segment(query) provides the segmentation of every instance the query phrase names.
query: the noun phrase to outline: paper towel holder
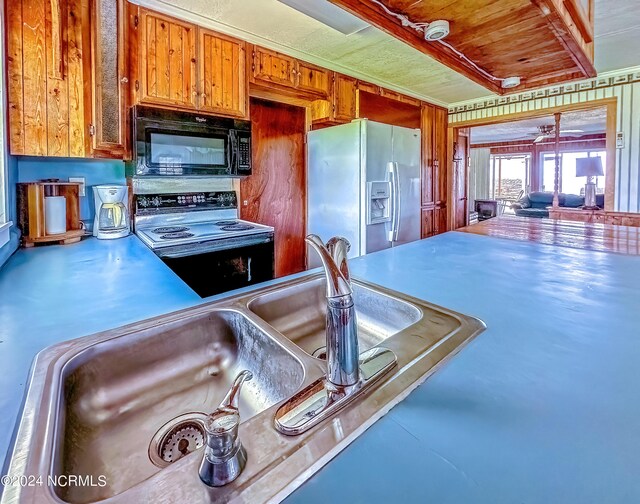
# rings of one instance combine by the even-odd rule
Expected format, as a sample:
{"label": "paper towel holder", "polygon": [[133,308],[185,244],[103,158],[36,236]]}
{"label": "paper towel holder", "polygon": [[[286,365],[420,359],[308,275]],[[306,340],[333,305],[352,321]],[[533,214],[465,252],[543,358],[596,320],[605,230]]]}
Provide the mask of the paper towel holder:
{"label": "paper towel holder", "polygon": [[[31,248],[37,244],[56,242],[62,244],[68,244],[78,242],[86,233],[80,220],[79,195],[81,183],[69,182],[62,182],[55,180],[21,183],[17,183],[18,225],[22,233],[22,246]],[[64,196],[66,200],[66,233],[47,235],[45,228],[45,198],[49,196]]]}

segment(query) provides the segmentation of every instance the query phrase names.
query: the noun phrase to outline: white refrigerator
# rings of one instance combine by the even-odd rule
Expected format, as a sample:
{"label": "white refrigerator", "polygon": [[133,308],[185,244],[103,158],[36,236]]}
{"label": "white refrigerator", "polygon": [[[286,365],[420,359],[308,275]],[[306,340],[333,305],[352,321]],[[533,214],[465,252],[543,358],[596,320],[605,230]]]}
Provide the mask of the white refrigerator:
{"label": "white refrigerator", "polygon": [[[307,167],[307,231],[320,236],[326,242],[331,236],[344,236],[351,244],[350,257],[355,257],[420,239],[420,130],[388,125],[360,118],[348,124],[330,127],[309,132],[307,144],[308,154]],[[308,255],[310,267],[318,266],[315,256],[312,252]]]}

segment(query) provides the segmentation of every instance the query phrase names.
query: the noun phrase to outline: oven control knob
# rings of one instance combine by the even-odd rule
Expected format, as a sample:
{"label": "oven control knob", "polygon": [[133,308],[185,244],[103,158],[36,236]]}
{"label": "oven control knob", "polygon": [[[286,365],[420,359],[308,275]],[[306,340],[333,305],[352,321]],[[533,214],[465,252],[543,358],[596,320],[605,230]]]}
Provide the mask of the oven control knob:
{"label": "oven control knob", "polygon": [[159,196],[158,198],[157,196],[153,198],[152,203],[153,205],[157,207],[159,206],[161,202]]}

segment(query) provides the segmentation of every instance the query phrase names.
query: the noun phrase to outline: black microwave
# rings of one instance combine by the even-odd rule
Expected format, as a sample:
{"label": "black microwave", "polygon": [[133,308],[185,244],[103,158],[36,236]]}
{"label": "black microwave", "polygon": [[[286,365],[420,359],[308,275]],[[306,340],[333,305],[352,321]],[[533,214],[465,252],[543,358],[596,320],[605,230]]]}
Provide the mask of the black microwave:
{"label": "black microwave", "polygon": [[251,175],[252,166],[251,157],[251,125],[249,121],[178,111],[174,111],[135,105],[132,109],[133,159],[127,170],[129,176],[218,176],[237,177]]}

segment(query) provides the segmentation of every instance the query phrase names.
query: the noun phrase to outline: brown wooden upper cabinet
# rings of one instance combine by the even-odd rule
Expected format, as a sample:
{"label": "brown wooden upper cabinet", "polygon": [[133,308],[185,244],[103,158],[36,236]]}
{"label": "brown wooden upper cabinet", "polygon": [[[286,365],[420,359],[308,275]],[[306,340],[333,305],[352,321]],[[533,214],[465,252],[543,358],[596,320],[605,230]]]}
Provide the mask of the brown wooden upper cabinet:
{"label": "brown wooden upper cabinet", "polygon": [[447,201],[447,171],[448,167],[447,150],[447,138],[448,116],[447,110],[440,107],[435,107],[434,134],[434,169],[435,167],[434,177],[437,182],[434,186],[434,199],[437,204],[445,204]]}
{"label": "brown wooden upper cabinet", "polygon": [[298,88],[305,91],[323,96],[329,96],[331,88],[331,82],[332,74],[330,71],[302,61],[298,61],[298,68],[297,72],[298,78]]}
{"label": "brown wooden upper cabinet", "polygon": [[349,122],[357,117],[357,79],[336,73],[333,76],[330,96],[328,100],[317,100],[312,104],[311,111],[313,123],[328,124],[335,124]]}
{"label": "brown wooden upper cabinet", "polygon": [[252,82],[261,82],[270,86],[277,85],[291,88],[295,88],[298,80],[297,77],[296,60],[291,57],[266,49],[257,46],[253,46],[252,51]]}
{"label": "brown wooden upper cabinet", "polygon": [[91,6],[92,38],[92,117],[89,129],[92,141],[92,153],[94,157],[122,158],[125,154],[127,122],[128,72],[125,45],[125,2],[121,0],[93,0]]}
{"label": "brown wooden upper cabinet", "polygon": [[246,68],[246,54],[245,43],[232,38],[199,28],[198,64],[199,82],[199,99],[198,106],[199,110],[222,115],[231,115],[241,117],[248,117],[248,82]]}
{"label": "brown wooden upper cabinet", "polygon": [[424,104],[422,108],[422,119],[421,123],[422,137],[422,206],[447,203],[447,133],[448,119],[446,110],[429,104]]}
{"label": "brown wooden upper cabinet", "polygon": [[195,109],[197,100],[196,79],[196,26],[140,7],[136,22],[139,43],[137,56],[140,68],[135,84],[139,103]]}
{"label": "brown wooden upper cabinet", "polygon": [[333,90],[333,107],[334,119],[337,121],[350,121],[356,117],[356,105],[357,101],[356,92],[357,79],[339,74],[335,74]]}
{"label": "brown wooden upper cabinet", "polygon": [[135,52],[132,56],[131,75],[134,82],[133,91],[133,102],[143,104],[177,109],[196,110],[210,113],[244,118],[248,116],[248,97],[246,63],[246,43],[242,41],[136,6],[132,6],[137,43],[133,44]]}
{"label": "brown wooden upper cabinet", "polygon": [[79,0],[13,0],[6,3],[9,130],[10,153],[17,155],[80,157],[85,156],[90,148],[87,121],[91,104],[84,91],[90,75],[89,61],[83,54],[90,54],[89,34],[81,20],[89,18],[88,5]]}
{"label": "brown wooden upper cabinet", "polygon": [[123,122],[125,90],[127,85],[124,55],[124,0],[13,0],[6,3],[9,124],[10,154],[21,155],[71,157],[122,157],[124,150],[124,131]]}
{"label": "brown wooden upper cabinet", "polygon": [[320,97],[328,97],[331,89],[331,77],[332,73],[328,70],[277,52],[257,46],[252,46],[251,64],[251,82],[264,87],[286,89],[297,92],[303,96],[316,95]]}

